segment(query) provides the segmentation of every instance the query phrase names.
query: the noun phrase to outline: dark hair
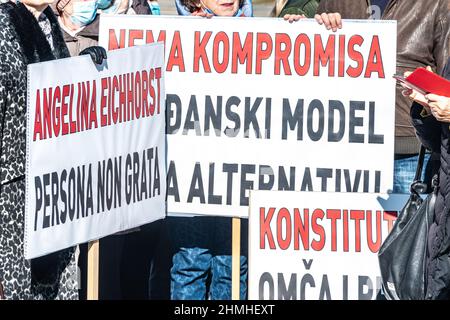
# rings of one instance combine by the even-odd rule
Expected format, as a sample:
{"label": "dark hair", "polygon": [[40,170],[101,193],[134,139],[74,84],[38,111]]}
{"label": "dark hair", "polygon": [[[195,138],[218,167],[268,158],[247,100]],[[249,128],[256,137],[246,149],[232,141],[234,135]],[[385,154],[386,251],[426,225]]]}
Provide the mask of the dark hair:
{"label": "dark hair", "polygon": [[[200,7],[200,0],[180,0],[181,4],[185,6],[191,13],[197,11]],[[244,0],[239,0],[239,8],[241,8],[244,2]]]}

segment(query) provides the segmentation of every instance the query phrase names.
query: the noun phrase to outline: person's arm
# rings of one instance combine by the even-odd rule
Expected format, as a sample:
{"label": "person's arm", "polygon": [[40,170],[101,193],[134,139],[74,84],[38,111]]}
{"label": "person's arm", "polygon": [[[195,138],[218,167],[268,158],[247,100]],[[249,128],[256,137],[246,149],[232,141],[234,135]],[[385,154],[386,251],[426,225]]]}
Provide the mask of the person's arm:
{"label": "person's arm", "polygon": [[428,94],[426,97],[431,113],[438,121],[450,124],[450,97],[446,97],[433,94]]}
{"label": "person's arm", "polygon": [[443,74],[444,68],[449,58],[450,54],[450,12],[449,8],[450,2],[446,0],[445,1],[441,1],[441,5],[438,10],[439,16],[435,23],[434,42],[433,54],[436,64],[437,68],[436,72],[439,74]]}
{"label": "person's arm", "polygon": [[[412,89],[405,89],[402,93],[413,101],[410,112],[413,124],[416,130],[416,133],[423,145],[434,152],[440,153],[441,133],[441,123],[446,122],[450,123],[450,98],[439,96],[432,94],[424,95]],[[412,72],[406,72],[404,77],[406,77]],[[431,71],[430,67],[426,68]]]}
{"label": "person's arm", "polygon": [[[11,79],[12,68],[5,63],[0,63],[0,86],[0,178],[4,177],[3,171],[5,170],[5,166],[1,159],[3,152],[3,139],[5,127],[5,119],[7,108],[7,81],[2,81],[5,79]],[[2,10],[0,10],[0,30],[4,31],[0,33],[0,54],[0,62],[7,61],[7,56],[16,51],[14,45],[17,43],[11,39],[11,33],[12,35],[10,16]],[[0,245],[0,266],[2,263],[1,259],[2,257]],[[0,279],[4,279],[0,269]],[[2,189],[0,185],[0,198],[2,193]],[[2,231],[0,228],[0,235]]]}
{"label": "person's arm", "polygon": [[319,4],[318,0],[289,0],[281,11],[279,15],[279,17],[283,17],[288,14],[291,15],[302,15],[308,18],[313,18],[315,15],[317,8]]}
{"label": "person's arm", "polygon": [[427,97],[416,91],[411,89],[407,89],[402,92],[403,96],[407,96],[413,101],[410,111],[411,119],[417,135],[425,147],[437,153],[440,153],[440,124],[436,118],[433,115],[430,108],[429,101]]}
{"label": "person's arm", "polygon": [[441,133],[441,124],[437,121],[435,117],[430,114],[425,113],[423,106],[416,102],[414,102],[410,109],[410,113],[412,120],[413,126],[415,127],[416,133],[419,138],[424,146],[429,149],[436,153],[440,153]]}
{"label": "person's arm", "polygon": [[[6,109],[6,89],[4,86],[2,81],[0,81],[0,159],[3,152],[3,141],[4,125],[4,121]],[[4,276],[2,272],[2,268],[0,266],[0,300],[5,299],[4,294],[2,282],[4,278]],[[0,61],[6,61],[4,51],[6,46],[2,46],[0,49]],[[3,64],[0,63],[0,79],[5,79],[5,76],[3,68]],[[6,40],[5,37],[5,33],[0,32],[0,42],[4,44]],[[3,254],[2,253],[2,249],[0,246],[0,265],[4,263],[2,258]],[[0,160],[0,178],[4,169],[2,162]],[[0,185],[0,198],[3,189]],[[1,233],[2,231],[0,228],[0,238],[2,237]],[[2,20],[1,17],[2,13],[0,11],[0,20]],[[0,212],[0,216],[4,213]],[[1,24],[0,28],[2,28]]]}
{"label": "person's arm", "polygon": [[289,1],[281,11],[278,17],[282,17],[290,23],[306,18],[312,18],[318,5],[318,0],[293,0]]}

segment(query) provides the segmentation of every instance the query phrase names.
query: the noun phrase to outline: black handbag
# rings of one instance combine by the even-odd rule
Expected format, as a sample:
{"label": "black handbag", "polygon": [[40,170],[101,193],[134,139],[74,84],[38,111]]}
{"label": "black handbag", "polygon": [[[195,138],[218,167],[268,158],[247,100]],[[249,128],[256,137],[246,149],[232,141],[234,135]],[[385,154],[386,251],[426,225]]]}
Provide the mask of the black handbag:
{"label": "black handbag", "polygon": [[391,231],[381,246],[378,255],[382,281],[382,290],[387,300],[421,300],[425,299],[426,291],[426,270],[428,233],[434,214],[434,206],[438,188],[437,175],[434,176],[432,182],[433,190],[423,201],[420,194],[426,190],[426,185],[420,180],[424,158],[425,149],[422,145],[419,155],[419,159],[415,178],[410,188],[410,196],[407,202],[401,211]]}

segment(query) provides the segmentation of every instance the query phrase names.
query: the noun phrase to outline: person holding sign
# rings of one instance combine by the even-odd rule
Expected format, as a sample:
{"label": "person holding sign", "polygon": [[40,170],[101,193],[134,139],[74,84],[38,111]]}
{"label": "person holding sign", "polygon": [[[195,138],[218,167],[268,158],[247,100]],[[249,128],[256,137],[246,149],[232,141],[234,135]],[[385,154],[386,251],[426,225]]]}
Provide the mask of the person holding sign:
{"label": "person holding sign", "polygon": [[87,48],[98,44],[100,15],[129,14],[152,14],[150,3],[145,0],[101,0],[97,1],[75,0],[57,0],[54,6],[57,15],[59,15],[58,20],[60,26],[62,30],[64,39],[72,57],[79,54],[82,51]]}
{"label": "person holding sign", "polygon": [[[99,299],[113,300],[134,298],[141,299],[147,298],[148,284],[141,279],[148,274],[148,250],[138,250],[139,246],[145,241],[152,242],[154,235],[159,233],[159,221],[152,224],[144,226],[126,232],[108,236],[99,240],[100,246],[99,260],[100,272]],[[56,0],[55,5],[59,24],[62,30],[63,36],[71,56],[75,56],[85,49],[98,44],[100,15],[130,14],[148,15],[153,14],[152,8],[157,11],[157,2],[144,0]],[[78,264],[81,282],[85,283],[87,279],[87,243],[79,246]],[[80,299],[86,298],[86,286],[82,286],[80,293]],[[131,246],[135,244],[134,250],[123,250],[124,247]]]}
{"label": "person holding sign", "polygon": [[[231,288],[232,261],[231,250],[231,245],[232,218],[222,217],[196,217],[170,217],[166,219],[169,226],[171,240],[174,250],[171,272],[171,300],[202,300],[206,299],[219,300],[228,300],[232,299]],[[251,3],[246,0],[176,0],[177,11],[181,15],[190,15],[210,18],[214,16],[231,17],[252,17]],[[240,257],[240,290],[239,295],[241,300],[245,299],[247,294],[247,244],[248,220],[243,219],[241,240],[242,253]],[[282,17],[291,23],[305,17],[304,15],[294,14],[287,14]]]}
{"label": "person holding sign", "polygon": [[[412,89],[407,89],[402,93],[414,102],[411,108],[411,117],[418,136],[425,146],[440,155],[439,186],[439,191],[436,200],[434,218],[429,230],[428,241],[427,270],[427,288],[426,299],[450,299],[450,257],[449,253],[450,243],[450,236],[448,232],[450,228],[450,219],[448,214],[450,206],[450,195],[449,191],[450,185],[449,177],[450,161],[449,149],[450,137],[450,90],[442,95],[437,95],[432,92],[424,95]],[[446,79],[450,80],[450,57],[445,68],[443,75]],[[409,73],[405,73],[405,77],[409,75]]]}
{"label": "person holding sign", "polygon": [[[450,2],[446,0],[423,0],[419,1],[377,0],[368,1],[364,0],[321,0],[315,17],[318,22],[334,32],[343,27],[342,19],[366,19],[397,20],[398,24],[397,57],[397,72],[401,74],[405,72],[430,65],[436,72],[441,74],[450,52]],[[406,97],[402,96],[402,87],[398,84],[396,89],[395,143],[394,180],[393,193],[409,193],[409,187],[414,178],[420,143],[416,136],[409,114],[411,103]],[[433,161],[429,161],[431,155],[427,154],[425,162],[429,164],[426,172],[430,172]],[[429,183],[431,179],[424,179]]]}
{"label": "person holding sign", "polygon": [[98,41],[98,36],[99,16],[97,13],[97,9],[99,4],[95,1],[69,0],[58,0],[56,3],[56,11],[59,16],[58,21],[62,31],[64,39],[71,55],[71,56],[78,55],[83,50],[88,47],[97,45]]}
{"label": "person holding sign", "polygon": [[[231,300],[231,218],[217,217],[168,217],[166,219],[171,231],[169,235],[174,252],[170,274],[171,278],[170,293],[172,300],[203,300],[207,299],[218,300]],[[200,16],[210,18],[214,16],[243,17],[251,17],[253,13],[251,1],[247,0],[176,0],[175,2],[179,15],[185,15]],[[240,300],[245,299],[247,291],[247,266],[246,249],[244,245],[243,254],[240,258],[241,267],[240,288]],[[247,223],[243,224],[243,231],[247,232]],[[246,239],[246,235],[241,238]]]}
{"label": "person holding sign", "polygon": [[[12,2],[0,4],[0,129],[1,133],[0,166],[0,287],[3,287],[3,294],[6,299],[78,299],[77,286],[77,271],[72,248],[31,260],[25,260],[24,253],[25,164],[26,156],[27,64],[29,64],[69,57],[69,53],[63,39],[57,20],[49,6],[54,0],[23,0],[16,4]],[[82,53],[91,55],[94,61],[101,63],[107,52],[98,47],[92,47]]]}

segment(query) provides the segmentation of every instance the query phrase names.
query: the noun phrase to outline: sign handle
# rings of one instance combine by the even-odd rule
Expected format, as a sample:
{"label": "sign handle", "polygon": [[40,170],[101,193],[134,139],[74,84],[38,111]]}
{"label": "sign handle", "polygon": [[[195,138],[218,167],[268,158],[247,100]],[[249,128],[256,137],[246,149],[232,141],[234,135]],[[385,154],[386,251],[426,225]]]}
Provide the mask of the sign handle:
{"label": "sign handle", "polygon": [[240,258],[241,226],[241,219],[234,217],[232,219],[232,300],[240,300],[240,272],[241,274],[240,265]]}
{"label": "sign handle", "polygon": [[99,276],[99,240],[95,240],[88,243],[88,265],[87,286],[87,300],[98,300]]}

